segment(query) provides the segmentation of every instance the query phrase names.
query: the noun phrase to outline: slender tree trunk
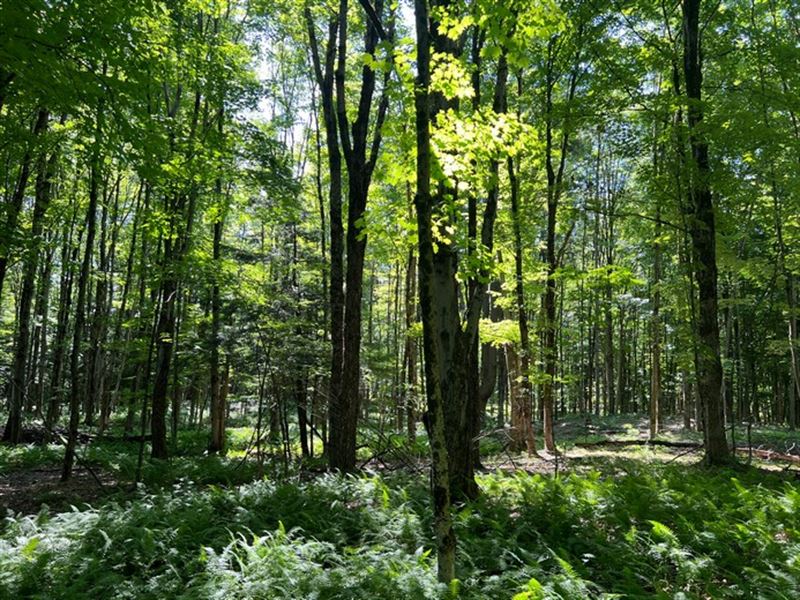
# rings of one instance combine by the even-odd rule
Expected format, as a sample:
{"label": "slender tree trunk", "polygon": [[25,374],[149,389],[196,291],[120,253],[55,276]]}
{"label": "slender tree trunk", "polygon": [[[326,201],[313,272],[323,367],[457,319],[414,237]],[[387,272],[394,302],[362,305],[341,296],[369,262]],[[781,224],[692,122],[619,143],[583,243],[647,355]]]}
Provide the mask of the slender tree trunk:
{"label": "slender tree trunk", "polygon": [[79,364],[85,319],[87,296],[96,228],[96,216],[101,175],[101,152],[104,117],[104,101],[100,99],[97,110],[95,139],[90,168],[89,201],[86,216],[86,242],[78,282],[77,298],[75,308],[72,350],[70,358],[70,375],[71,381],[69,401],[70,412],[68,437],[61,478],[63,482],[71,478],[77,440],[80,408],[81,381]]}
{"label": "slender tree trunk", "polygon": [[609,253],[608,264],[608,279],[605,283],[604,322],[605,327],[604,344],[604,378],[607,414],[613,415],[617,413],[614,372],[614,358],[615,354],[612,306],[612,286],[610,280],[613,268],[613,259]]}
{"label": "slender tree trunk", "polygon": [[798,419],[798,402],[800,399],[800,359],[797,357],[800,352],[800,332],[798,332],[797,299],[797,295],[795,279],[790,273],[787,277],[787,296],[789,311],[789,338],[791,371],[788,415],[790,428],[794,429],[799,424]]}
{"label": "slender tree trunk", "polygon": [[294,382],[294,393],[298,419],[298,424],[300,440],[301,452],[303,458],[308,458],[310,455],[309,434],[308,436],[309,426],[306,387],[306,383],[303,377],[297,377]]}
{"label": "slender tree trunk", "polygon": [[47,403],[47,388],[45,384],[48,375],[49,341],[50,334],[49,327],[50,299],[54,258],[54,249],[50,249],[45,256],[45,264],[42,269],[36,303],[35,313],[41,324],[38,333],[38,360],[31,366],[37,370],[36,383],[36,397],[37,417],[45,419],[45,407]]}
{"label": "slender tree trunk", "polygon": [[525,447],[529,455],[537,455],[533,425],[533,398],[530,377],[531,344],[524,290],[523,269],[523,249],[521,232],[522,226],[521,220],[519,192],[520,184],[513,158],[509,157],[508,164],[514,244],[515,276],[515,296],[520,337],[520,363],[519,367],[521,379],[518,395],[511,393],[512,435],[511,449],[518,453]]}
{"label": "slender tree trunk", "polygon": [[[545,448],[550,452],[556,452],[554,433],[554,389],[557,369],[556,322],[556,284],[555,275],[559,265],[555,242],[558,209],[563,190],[563,179],[569,147],[570,131],[569,114],[563,117],[561,139],[557,145],[554,139],[555,120],[553,96],[557,83],[557,75],[555,71],[556,48],[558,43],[557,36],[552,36],[548,43],[546,61],[545,104],[545,163],[547,179],[547,220],[545,250],[546,276],[545,289],[542,300],[542,349],[544,368],[541,399],[541,411],[543,423],[543,435]],[[569,112],[576,91],[581,48],[578,48],[567,85],[567,107]],[[556,162],[555,158],[556,148],[560,153]]]}
{"label": "slender tree trunk", "polygon": [[[218,276],[221,268],[221,243],[225,217],[221,216],[215,222],[213,228],[213,241],[212,258],[216,267],[214,271],[211,298],[211,314],[212,318],[210,347],[211,347],[210,367],[211,415],[211,434],[209,446],[209,452],[214,453],[223,452],[225,445],[225,429],[224,425],[225,407],[221,402],[220,369],[219,351],[220,343],[220,308],[220,288]],[[222,197],[221,181],[217,180],[217,187],[218,199]]]}
{"label": "slender tree trunk", "polygon": [[[161,261],[162,271],[159,289],[160,303],[155,334],[156,352],[156,361],[152,395],[151,424],[152,443],[151,456],[156,459],[166,459],[168,455],[166,414],[168,405],[167,396],[171,364],[174,352],[174,339],[177,316],[176,304],[180,285],[179,267],[190,246],[198,191],[195,185],[189,185],[187,190],[178,190],[164,197],[165,210],[169,220],[170,235],[164,237]],[[191,160],[200,112],[202,96],[200,91],[196,91],[187,142]],[[220,110],[219,119],[223,116]]]}
{"label": "slender tree trunk", "polygon": [[[481,349],[480,386],[478,390],[478,417],[482,426],[485,420],[487,403],[498,386],[498,369],[501,353],[496,345],[491,343],[482,343]],[[490,285],[493,296],[487,295],[484,301],[484,316],[490,318],[492,322],[500,322],[503,317],[503,310],[494,299],[494,294],[500,296],[502,289],[502,285],[500,279],[494,279]],[[480,467],[479,454],[474,466]],[[474,447],[478,450],[478,444]]]}
{"label": "slender tree trunk", "polygon": [[498,353],[498,375],[497,406],[496,427],[502,429],[506,427],[506,409],[509,384],[509,376],[507,366],[506,348],[504,347]]}
{"label": "slender tree trunk", "polygon": [[39,136],[46,130],[49,119],[49,111],[40,107],[33,127],[32,138],[28,143],[22,162],[14,191],[6,208],[6,218],[5,231],[9,233],[4,239],[0,240],[0,308],[2,304],[2,291],[10,256],[13,234],[16,230],[18,220],[22,207],[33,161],[35,157],[34,148]]}
{"label": "slender tree trunk", "polygon": [[108,289],[108,262],[107,241],[108,219],[108,194],[106,190],[102,206],[100,220],[100,237],[98,241],[99,259],[95,279],[95,297],[89,335],[89,348],[87,354],[87,379],[86,392],[84,398],[84,425],[92,425],[98,405],[98,400],[104,395],[104,382],[105,362],[104,351],[105,325],[107,316],[106,301]]}
{"label": "slender tree trunk", "polygon": [[[339,16],[338,61],[335,75],[338,129],[348,175],[348,211],[346,243],[347,257],[344,305],[344,327],[341,390],[334,398],[330,416],[329,462],[332,469],[351,472],[355,467],[356,438],[360,399],[360,366],[363,276],[367,237],[363,229],[363,224],[370,184],[382,138],[381,130],[388,108],[388,97],[386,93],[386,79],[376,115],[371,146],[369,148],[369,126],[376,83],[376,72],[370,64],[364,64],[361,73],[361,87],[356,118],[351,127],[347,117],[345,84],[348,0],[340,0]],[[364,52],[374,58],[379,38],[379,31],[369,18],[364,35]],[[383,0],[377,0],[375,12],[379,18],[383,11]]]}
{"label": "slender tree trunk", "polygon": [[74,270],[73,265],[76,263],[83,234],[83,228],[79,231],[77,243],[73,238],[75,221],[77,220],[77,207],[64,230],[63,243],[60,255],[61,274],[59,288],[59,304],[56,329],[52,352],[52,373],[48,389],[49,393],[48,405],[45,421],[47,429],[54,427],[60,414],[62,400],[64,395],[63,382],[64,361],[73,293]]}
{"label": "slender tree trunk", "polygon": [[411,329],[416,321],[417,296],[416,291],[417,265],[415,253],[412,247],[409,251],[405,281],[405,327],[403,368],[404,374],[401,392],[401,403],[405,411],[406,428],[408,439],[413,442],[416,437],[416,402],[417,368],[416,359],[417,351],[415,339],[412,335]]}
{"label": "slender tree trunk", "polygon": [[690,186],[690,225],[699,301],[698,336],[699,349],[697,366],[698,386],[704,411],[705,460],[709,464],[716,465],[728,462],[730,455],[725,433],[724,408],[721,396],[722,372],[719,335],[717,291],[717,274],[714,206],[709,181],[710,174],[708,145],[701,132],[704,113],[701,101],[702,75],[701,33],[699,19],[701,0],[684,0],[683,7],[684,66],[688,105],[689,141],[693,163],[689,178]]}
{"label": "slender tree trunk", "polygon": [[660,313],[661,293],[660,289],[661,281],[661,255],[662,251],[660,239],[661,233],[661,206],[657,203],[654,251],[653,286],[652,295],[651,334],[651,377],[649,415],[649,435],[651,440],[657,436],[660,427],[661,393],[661,326]]}
{"label": "slender tree trunk", "polygon": [[179,287],[177,302],[177,316],[174,333],[175,351],[174,366],[172,370],[172,394],[170,422],[170,436],[173,449],[177,451],[178,445],[178,429],[180,421],[181,398],[182,392],[180,381],[180,365],[181,365],[179,348],[181,339],[182,327],[186,319],[187,307],[189,299],[183,289]]}
{"label": "slender tree trunk", "polygon": [[617,383],[616,387],[617,397],[616,405],[622,414],[629,412],[628,399],[629,399],[626,380],[628,359],[627,354],[626,330],[625,326],[626,312],[623,306],[619,305],[618,353],[619,357],[617,373]]}
{"label": "slender tree trunk", "polygon": [[[22,287],[19,300],[17,334],[14,349],[14,359],[12,370],[11,388],[8,419],[4,431],[3,440],[15,444],[20,442],[22,427],[22,409],[27,397],[27,365],[31,327],[31,307],[33,299],[40,241],[42,234],[44,217],[50,201],[51,185],[57,155],[54,151],[50,159],[42,152],[38,161],[38,173],[35,188],[35,200],[30,237],[32,241],[24,260]],[[40,133],[46,129],[49,116],[45,110],[45,121]]]}
{"label": "slender tree trunk", "polygon": [[175,242],[167,236],[164,240],[163,262],[165,269],[160,291],[160,307],[158,315],[155,338],[156,348],[156,371],[153,385],[151,425],[152,443],[151,456],[157,459],[166,459],[168,455],[166,423],[168,381],[173,347],[173,333],[176,317],[175,305],[178,288],[176,269],[177,264]]}

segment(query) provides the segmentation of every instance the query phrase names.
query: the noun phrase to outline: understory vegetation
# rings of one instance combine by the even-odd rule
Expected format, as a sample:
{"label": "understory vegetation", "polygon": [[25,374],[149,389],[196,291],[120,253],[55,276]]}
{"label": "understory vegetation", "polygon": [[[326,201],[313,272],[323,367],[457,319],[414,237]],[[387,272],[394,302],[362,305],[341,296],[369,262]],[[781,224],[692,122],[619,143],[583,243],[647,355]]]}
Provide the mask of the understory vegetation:
{"label": "understory vegetation", "polygon": [[[565,438],[566,451],[557,475],[551,462],[500,453],[484,455],[485,471],[478,476],[481,497],[455,510],[454,525],[459,539],[457,581],[437,583],[427,476],[402,468],[391,470],[374,461],[359,475],[339,476],[293,465],[287,474],[278,461],[265,467],[272,472],[258,478],[256,460],[247,454],[252,432],[248,428],[230,429],[231,448],[228,457],[204,456],[198,432],[180,431],[177,455],[167,463],[146,466],[141,483],[132,489],[138,443],[94,441],[82,454],[86,464],[111,477],[104,494],[90,506],[77,497],[51,495],[35,499],[45,504],[35,514],[9,513],[0,530],[0,597],[53,599],[82,598],[355,599],[512,598],[516,600],[610,598],[796,598],[800,591],[800,484],[791,465],[760,462],[734,469],[708,470],[684,452],[650,445],[604,451],[603,441],[637,439],[636,418],[621,417],[600,422],[600,430],[620,432]],[[29,445],[0,449],[0,469],[11,474],[56,466],[64,451],[56,446]],[[758,431],[760,445],[779,447],[783,439],[775,429]],[[576,424],[567,422],[563,428],[572,432]],[[406,448],[409,461],[416,451]]]}

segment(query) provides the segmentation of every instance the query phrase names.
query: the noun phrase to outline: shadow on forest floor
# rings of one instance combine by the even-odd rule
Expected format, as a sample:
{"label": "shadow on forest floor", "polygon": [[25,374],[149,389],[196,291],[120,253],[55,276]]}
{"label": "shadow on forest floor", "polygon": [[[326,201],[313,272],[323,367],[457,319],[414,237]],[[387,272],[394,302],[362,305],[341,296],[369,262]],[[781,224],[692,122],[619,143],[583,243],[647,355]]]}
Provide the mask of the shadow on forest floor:
{"label": "shadow on forest floor", "polygon": [[104,471],[94,471],[97,479],[86,469],[81,467],[74,468],[72,477],[66,482],[60,481],[61,467],[45,467],[16,471],[6,474],[0,480],[0,514],[9,511],[14,513],[33,514],[39,512],[44,504],[51,510],[56,511],[68,510],[70,506],[84,504],[92,505],[116,491],[116,480],[112,475]]}

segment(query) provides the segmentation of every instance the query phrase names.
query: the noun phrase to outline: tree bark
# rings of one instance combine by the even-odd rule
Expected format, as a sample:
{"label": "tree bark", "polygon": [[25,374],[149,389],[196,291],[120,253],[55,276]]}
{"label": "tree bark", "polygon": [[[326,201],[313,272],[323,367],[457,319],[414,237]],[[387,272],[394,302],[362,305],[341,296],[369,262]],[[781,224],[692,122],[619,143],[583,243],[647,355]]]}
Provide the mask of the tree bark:
{"label": "tree bark", "polygon": [[577,51],[567,86],[567,101],[568,113],[563,119],[561,136],[557,148],[559,152],[558,160],[555,159],[556,144],[554,138],[555,121],[553,95],[557,84],[557,77],[555,68],[557,37],[553,35],[548,43],[546,62],[545,101],[545,163],[547,179],[547,217],[545,259],[547,269],[546,276],[545,290],[542,300],[543,317],[542,322],[542,348],[544,368],[544,379],[542,384],[541,407],[543,423],[543,435],[545,448],[550,452],[556,452],[553,425],[554,398],[553,393],[556,377],[557,350],[556,343],[556,286],[555,275],[559,265],[555,244],[557,213],[563,189],[563,178],[565,170],[570,137],[569,109],[575,95],[580,63],[580,47]]}
{"label": "tree bark", "polygon": [[651,327],[651,377],[649,415],[649,438],[654,439],[660,430],[661,379],[661,320],[660,313],[661,293],[660,289],[661,281],[661,271],[662,251],[660,239],[661,233],[661,206],[657,203],[655,233],[653,279]]}
{"label": "tree bark", "polygon": [[46,130],[49,118],[49,112],[43,108],[39,108],[33,128],[32,137],[25,151],[14,191],[6,208],[5,239],[0,241],[0,308],[2,304],[2,291],[12,247],[12,240],[17,227],[18,218],[22,208],[28,181],[30,176],[31,167],[34,157],[34,146],[40,134]]}
{"label": "tree bark", "polygon": [[[221,324],[220,315],[221,308],[219,276],[221,269],[221,243],[224,225],[224,208],[223,213],[219,215],[213,226],[213,239],[212,258],[214,267],[211,295],[211,312],[212,320],[210,345],[211,349],[210,356],[211,426],[211,435],[208,449],[210,453],[223,453],[225,446],[225,406],[221,401],[220,368],[219,351],[221,342],[220,337]],[[218,200],[222,203],[222,188],[221,179],[216,182],[216,189]]]}
{"label": "tree bark", "polygon": [[701,98],[702,74],[701,33],[699,23],[701,0],[683,0],[684,73],[686,85],[689,141],[692,160],[689,182],[690,225],[699,303],[697,334],[699,347],[697,364],[698,388],[703,408],[705,449],[705,460],[709,465],[727,464],[730,457],[725,431],[723,402],[721,396],[722,372],[718,317],[715,214],[709,180],[710,174],[708,145],[701,132],[704,113]]}
{"label": "tree bark", "polygon": [[537,455],[533,425],[533,398],[530,377],[531,346],[527,310],[525,301],[523,272],[523,254],[519,192],[520,184],[513,158],[508,158],[508,172],[510,184],[510,193],[514,246],[515,272],[515,296],[520,337],[519,368],[521,378],[518,394],[511,393],[512,434],[511,449],[517,453],[526,448],[529,455]]}
{"label": "tree bark", "polygon": [[90,167],[89,200],[86,215],[86,240],[78,283],[72,349],[70,357],[70,375],[71,381],[69,401],[70,412],[68,438],[66,446],[61,479],[65,481],[71,478],[77,440],[80,408],[81,381],[79,364],[85,319],[87,294],[90,274],[96,227],[96,219],[101,173],[101,153],[104,118],[104,102],[102,98],[98,103],[95,132],[95,138]]}
{"label": "tree bark", "polygon": [[[381,131],[388,107],[386,86],[388,79],[384,77],[384,86],[375,118],[371,147],[369,126],[376,83],[376,70],[366,63],[361,70],[361,86],[356,118],[351,127],[347,117],[345,84],[348,0],[340,0],[337,68],[335,73],[336,107],[339,135],[348,175],[348,214],[347,218],[345,291],[344,302],[342,373],[340,394],[333,396],[330,414],[329,463],[333,470],[350,471],[355,469],[357,425],[360,401],[360,366],[363,277],[367,238],[364,228],[364,219],[370,184],[382,138]],[[380,32],[376,23],[368,19],[364,35],[364,52],[375,58]],[[383,1],[378,0],[374,12],[379,17],[383,11]]]}
{"label": "tree bark", "polygon": [[[152,395],[151,418],[151,430],[152,436],[151,457],[157,459],[166,459],[168,455],[166,412],[170,369],[174,351],[174,339],[177,314],[176,306],[180,280],[179,270],[181,262],[188,251],[190,246],[198,191],[195,185],[189,185],[187,190],[178,190],[169,193],[164,197],[165,211],[169,221],[169,235],[164,237],[161,261],[161,279],[159,287],[160,305],[155,333],[156,351],[156,364]],[[200,112],[202,95],[199,90],[194,93],[194,101],[187,141],[190,163],[192,158]],[[172,112],[177,112],[179,104],[177,97]],[[174,139],[170,143],[174,152]]]}
{"label": "tree bark", "polygon": [[[330,328],[332,349],[329,400],[329,419],[334,422],[342,387],[344,344],[344,231],[342,217],[342,160],[338,137],[338,129],[334,97],[334,68],[336,57],[336,43],[339,26],[338,19],[334,17],[328,22],[328,37],[323,66],[316,37],[315,28],[310,9],[306,8],[305,14],[315,78],[320,89],[328,162],[329,182],[330,246]],[[330,443],[325,447],[328,455],[332,454]]]}
{"label": "tree bark", "polygon": [[[415,122],[417,155],[416,170],[417,188],[415,202],[417,222],[419,265],[418,272],[419,293],[423,328],[423,343],[427,407],[425,422],[430,442],[432,461],[431,481],[437,554],[437,575],[440,582],[448,583],[454,579],[456,539],[451,516],[450,471],[447,442],[445,430],[444,399],[441,376],[443,352],[436,313],[440,311],[442,299],[437,284],[433,243],[432,218],[434,202],[431,192],[431,152],[430,129],[431,118],[440,110],[442,103],[439,97],[433,107],[429,91],[430,81],[431,31],[436,31],[438,25],[429,21],[428,0],[414,0],[417,44],[417,75],[415,91]],[[434,35],[435,41],[433,45],[435,51],[449,50],[452,55],[454,48],[439,36]]]}
{"label": "tree bark", "polygon": [[401,403],[405,412],[406,428],[408,439],[413,442],[416,437],[416,405],[417,365],[416,358],[417,352],[416,341],[412,335],[411,329],[416,321],[417,294],[416,292],[417,264],[415,252],[412,247],[409,251],[407,263],[405,282],[405,325],[403,371],[404,375],[401,388]]}
{"label": "tree bark", "polygon": [[[17,334],[14,349],[8,419],[4,431],[3,440],[14,444],[19,443],[21,437],[23,405],[27,396],[27,384],[28,358],[31,323],[31,309],[35,288],[35,281],[40,241],[42,234],[44,217],[50,201],[51,187],[57,154],[53,152],[50,158],[42,151],[38,161],[38,172],[35,187],[35,199],[30,237],[32,245],[27,250],[24,261],[22,287],[19,300]],[[50,115],[45,111],[44,123],[39,134],[46,130]]]}

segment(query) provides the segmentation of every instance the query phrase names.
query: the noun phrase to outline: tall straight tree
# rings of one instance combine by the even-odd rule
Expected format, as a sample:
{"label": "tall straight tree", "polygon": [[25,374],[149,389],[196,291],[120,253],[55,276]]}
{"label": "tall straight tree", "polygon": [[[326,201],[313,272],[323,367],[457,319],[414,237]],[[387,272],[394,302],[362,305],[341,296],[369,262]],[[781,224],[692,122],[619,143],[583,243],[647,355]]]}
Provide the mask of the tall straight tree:
{"label": "tall straight tree", "polygon": [[95,134],[90,159],[89,203],[86,212],[86,238],[84,252],[78,277],[78,285],[73,332],[73,340],[70,358],[69,428],[61,477],[63,482],[71,478],[78,435],[78,429],[80,414],[80,399],[81,389],[80,358],[82,350],[83,331],[86,315],[86,306],[96,230],[96,215],[100,191],[102,160],[103,156],[101,152],[103,145],[105,114],[105,98],[100,97],[96,111]]}
{"label": "tall straight tree", "polygon": [[[512,450],[519,451],[524,447],[530,455],[536,455],[535,436],[533,428],[533,400],[530,377],[531,355],[530,330],[525,295],[523,269],[522,220],[520,204],[520,191],[519,168],[513,158],[509,157],[507,165],[510,184],[510,203],[513,233],[515,278],[514,294],[516,302],[517,318],[520,335],[520,348],[519,357],[521,382],[518,388],[520,393],[511,398],[512,407]],[[514,423],[519,425],[513,428]]]}
{"label": "tall straight tree", "polygon": [[[225,419],[226,409],[223,399],[223,393],[221,384],[220,369],[221,298],[219,277],[221,270],[221,245],[227,207],[227,198],[223,198],[222,179],[218,176],[215,186],[215,193],[219,205],[218,214],[213,226],[212,259],[215,265],[211,293],[211,332],[210,347],[211,371],[210,375],[211,401],[211,434],[209,444],[209,453],[223,453],[225,448]],[[218,126],[220,134],[222,133],[222,120],[221,115]]]}
{"label": "tall straight tree", "polygon": [[[431,190],[431,120],[444,106],[444,98],[429,92],[431,81],[431,50],[455,55],[455,46],[450,39],[437,34],[438,24],[429,17],[428,0],[415,0],[415,11],[417,46],[417,74],[415,94],[415,122],[417,155],[416,170],[416,195],[414,200],[416,209],[419,259],[418,274],[419,294],[423,332],[423,346],[427,408],[425,423],[430,442],[432,461],[431,481],[437,550],[437,574],[439,581],[448,583],[455,577],[455,560],[456,538],[452,523],[449,455],[445,427],[445,397],[442,378],[450,375],[442,372],[444,361],[440,325],[437,318],[444,308],[436,274],[437,267],[434,250],[433,215],[435,200]],[[443,6],[449,6],[448,0],[443,0]],[[458,332],[450,330],[449,334],[454,335]]]}
{"label": "tall straight tree", "polygon": [[[32,242],[27,251],[24,262],[22,289],[20,294],[17,325],[17,334],[15,343],[8,419],[4,432],[4,440],[13,443],[19,443],[21,434],[23,404],[27,396],[27,385],[29,346],[31,331],[31,312],[40,242],[44,224],[44,218],[50,201],[51,189],[57,155],[54,150],[48,159],[47,152],[42,150],[36,164],[38,171],[35,186],[35,200],[32,218],[31,237]],[[45,121],[44,128],[47,127],[48,114],[45,110]]]}
{"label": "tall straight tree", "polygon": [[11,242],[16,231],[20,213],[22,208],[35,154],[35,146],[38,141],[38,137],[46,130],[50,113],[44,108],[40,108],[37,112],[30,138],[28,139],[13,191],[4,208],[6,222],[3,226],[3,235],[0,241],[0,306],[2,306],[2,292],[12,249]]}
{"label": "tall straight tree", "polygon": [[[436,168],[435,191],[430,190],[429,205],[420,205],[421,195],[417,202],[420,272],[420,294],[423,294],[423,278],[430,287],[432,304],[427,319],[423,316],[423,328],[436,342],[434,362],[443,412],[450,491],[454,500],[474,499],[479,492],[474,473],[476,439],[479,428],[479,393],[471,393],[468,352],[474,350],[491,274],[489,259],[493,254],[495,226],[499,196],[498,181],[500,160],[506,160],[521,132],[514,121],[505,116],[508,68],[505,41],[497,40],[497,75],[491,112],[477,116],[461,112],[458,93],[449,86],[441,86],[441,82],[459,71],[465,36],[441,26],[440,20],[461,18],[462,5],[455,2],[441,2],[434,5],[426,40],[436,57],[436,88],[430,91],[428,125],[435,122],[438,152],[430,157]],[[466,204],[469,213],[470,195],[466,193],[460,197],[455,175],[446,176],[444,166],[468,177],[478,176],[478,181],[487,182],[486,188],[477,186],[470,193],[485,193],[479,225],[477,205],[467,227],[466,247],[480,250],[483,259],[464,261],[463,240],[458,236],[460,204]],[[514,15],[508,11],[485,7],[488,23],[487,30],[513,31]],[[422,237],[431,234],[431,271],[425,272]],[[458,134],[461,121],[476,124],[472,138],[465,140]],[[428,352],[431,342],[425,341],[426,380],[431,377]],[[467,285],[461,286],[461,275],[466,275]]]}
{"label": "tall straight tree", "polygon": [[[329,402],[332,406],[341,395],[343,374],[342,370],[344,350],[344,233],[342,217],[342,160],[338,137],[334,83],[334,76],[339,19],[336,15],[331,16],[328,23],[328,35],[324,53],[324,63],[321,54],[311,10],[307,6],[304,12],[307,27],[314,77],[320,92],[327,154],[330,233],[330,293],[329,302],[331,342],[331,370],[329,384]],[[326,446],[326,451],[330,453],[330,448]],[[329,414],[333,407],[329,405]]]}
{"label": "tall straight tree", "polygon": [[698,346],[696,370],[698,379],[698,388],[703,409],[705,450],[705,459],[708,464],[716,465],[726,463],[730,457],[725,431],[724,405],[721,394],[722,378],[718,316],[718,303],[715,214],[710,183],[709,147],[703,129],[704,108],[702,102],[703,64],[700,19],[701,0],[683,0],[684,76],[686,86],[688,135],[692,161],[689,166],[689,221],[699,304],[699,312],[696,331]]}
{"label": "tall straight tree", "polygon": [[558,210],[564,190],[564,177],[573,125],[569,118],[582,66],[583,22],[577,24],[576,39],[566,85],[566,114],[563,118],[560,137],[556,137],[556,117],[554,97],[560,76],[557,64],[559,49],[563,43],[560,35],[553,35],[548,42],[545,66],[544,114],[545,122],[545,162],[547,182],[547,218],[545,252],[547,276],[542,302],[543,317],[542,322],[542,348],[544,367],[541,402],[542,406],[544,448],[552,452],[556,451],[553,426],[554,394],[557,361],[556,332],[556,276],[561,254],[556,247],[556,237]]}

